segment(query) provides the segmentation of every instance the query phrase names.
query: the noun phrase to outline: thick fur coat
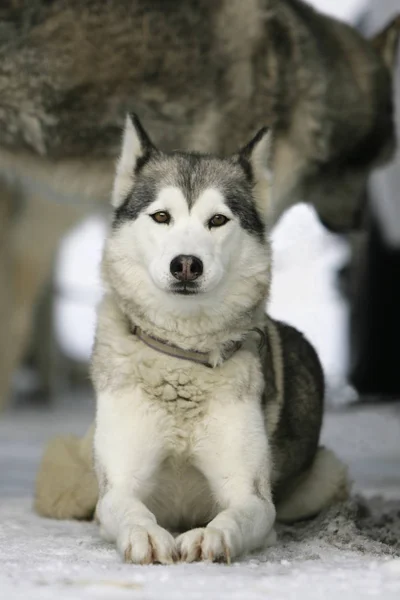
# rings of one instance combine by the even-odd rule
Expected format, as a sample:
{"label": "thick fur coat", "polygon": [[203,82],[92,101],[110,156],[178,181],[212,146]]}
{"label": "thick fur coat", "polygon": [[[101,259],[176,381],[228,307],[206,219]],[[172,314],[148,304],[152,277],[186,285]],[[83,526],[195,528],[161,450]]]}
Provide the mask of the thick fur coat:
{"label": "thick fur coat", "polygon": [[[94,510],[95,488],[98,492],[96,515],[103,537],[114,542],[126,562],[142,563],[205,560],[228,561],[272,541],[276,515],[288,521],[311,516],[348,492],[344,466],[329,452],[318,447],[322,417],[324,388],[321,366],[311,345],[295,329],[272,320],[264,313],[270,285],[271,255],[266,223],[271,191],[271,137],[262,129],[249,145],[226,160],[210,155],[159,152],[153,145],[137,120],[128,118],[112,196],[114,215],[103,258],[102,269],[106,291],[99,310],[92,364],[92,378],[97,398],[95,427],[84,444],[92,437],[97,485],[83,491],[78,471],[90,472],[88,452],[69,443],[52,448],[52,469],[47,458],[43,461],[35,504],[39,513],[57,517],[86,516]],[[190,351],[190,359],[176,354]],[[65,465],[67,485],[62,481]]]}
{"label": "thick fur coat", "polygon": [[[265,124],[274,128],[275,218],[288,206],[300,200],[314,203],[322,219],[332,227],[343,229],[356,223],[368,171],[376,164],[390,156],[394,143],[391,76],[399,25],[398,20],[373,41],[364,40],[353,28],[320,14],[299,0],[219,0],[200,3],[196,0],[117,0],[109,4],[96,0],[6,0],[0,10],[0,78],[1,84],[0,115],[3,175],[25,181],[54,189],[55,195],[108,197],[107,179],[103,175],[97,186],[89,181],[95,163],[102,174],[109,160],[108,176],[111,183],[113,159],[117,156],[120,133],[125,113],[134,110],[153,131],[155,140],[168,150],[180,148],[227,153],[244,144],[247,136]],[[74,159],[86,164],[77,174]]]}

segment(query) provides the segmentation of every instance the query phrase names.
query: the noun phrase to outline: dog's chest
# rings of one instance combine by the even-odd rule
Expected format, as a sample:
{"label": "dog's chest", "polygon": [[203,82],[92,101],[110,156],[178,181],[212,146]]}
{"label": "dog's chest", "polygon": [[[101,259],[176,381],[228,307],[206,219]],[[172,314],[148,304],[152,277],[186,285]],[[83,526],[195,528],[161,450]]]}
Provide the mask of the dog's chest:
{"label": "dog's chest", "polygon": [[176,456],[167,458],[155,475],[152,492],[144,502],[157,518],[157,522],[162,526],[173,531],[183,531],[196,526],[203,526],[215,516],[217,508],[207,480],[186,458]]}
{"label": "dog's chest", "polygon": [[219,387],[215,380],[215,374],[209,369],[183,361],[169,369],[169,361],[161,366],[161,360],[157,369],[150,373],[145,369],[141,368],[141,388],[151,409],[160,417],[160,434],[164,440],[165,459],[154,476],[152,484],[152,492],[145,503],[156,516],[158,523],[169,529],[178,531],[208,522],[213,515],[213,502],[208,483],[205,478],[194,465],[195,448],[200,437],[205,436],[206,422],[215,398],[215,391]]}
{"label": "dog's chest", "polygon": [[149,410],[157,416],[160,432],[164,439],[164,449],[169,456],[187,456],[191,454],[193,445],[204,420],[209,412],[210,405],[215,398],[215,387],[210,379],[210,369],[183,361],[179,362],[177,366],[161,359],[151,369],[142,363],[137,371],[137,381]]}
{"label": "dog's chest", "polygon": [[149,370],[142,366],[140,370],[140,385],[151,403],[156,403],[170,414],[179,419],[192,419],[203,414],[209,402],[212,392],[212,383],[207,373],[208,368],[193,366],[183,362],[178,368],[170,368],[166,365],[158,365],[158,368]]}

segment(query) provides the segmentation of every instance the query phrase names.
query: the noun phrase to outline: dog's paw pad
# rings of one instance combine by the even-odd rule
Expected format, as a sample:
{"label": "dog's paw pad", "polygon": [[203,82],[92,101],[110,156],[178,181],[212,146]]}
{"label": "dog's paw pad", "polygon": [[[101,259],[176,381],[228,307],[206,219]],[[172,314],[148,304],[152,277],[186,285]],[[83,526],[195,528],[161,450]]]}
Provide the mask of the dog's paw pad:
{"label": "dog's paw pad", "polygon": [[230,546],[227,542],[224,532],[218,529],[206,528],[205,531],[202,546],[202,559],[211,562],[224,562],[230,565],[231,561],[231,551]]}
{"label": "dog's paw pad", "polygon": [[211,562],[224,562],[230,565],[231,559],[231,549],[222,530],[211,528],[189,530],[177,538],[177,544],[178,550],[182,561],[187,562],[192,562],[200,560]]}
{"label": "dog's paw pad", "polygon": [[118,540],[118,548],[125,562],[130,563],[146,565],[155,563],[170,564],[178,560],[178,554],[175,541],[172,535],[162,528],[157,525],[153,525],[149,528],[140,526],[131,527],[122,534]]}

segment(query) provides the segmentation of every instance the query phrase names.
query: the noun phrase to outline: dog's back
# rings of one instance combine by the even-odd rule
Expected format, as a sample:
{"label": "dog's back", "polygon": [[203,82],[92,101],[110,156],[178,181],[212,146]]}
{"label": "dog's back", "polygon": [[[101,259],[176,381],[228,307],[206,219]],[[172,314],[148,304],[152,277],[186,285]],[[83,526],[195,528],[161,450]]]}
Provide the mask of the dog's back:
{"label": "dog's back", "polygon": [[167,149],[189,147],[200,150],[230,152],[244,142],[250,132],[265,123],[277,129],[277,136],[290,133],[290,144],[299,145],[310,161],[327,162],[337,158],[370,162],[392,138],[390,74],[378,52],[352,28],[319,14],[299,0],[252,0],[248,2],[217,0],[211,3],[199,3],[195,0],[156,2],[145,0],[120,0],[111,6],[92,0],[71,4],[67,11],[61,1],[49,3],[41,0],[29,9],[15,10],[11,5],[2,9],[3,24],[0,51],[7,68],[3,70],[4,89],[0,102],[0,123],[3,131],[2,144],[20,149],[25,146],[37,153],[54,158],[72,156],[116,156],[123,118],[127,110],[135,109],[156,133],[155,141]]}
{"label": "dog's back", "polygon": [[[276,207],[271,219],[277,219],[287,206],[302,199],[314,204],[323,222],[334,228],[344,229],[355,225],[368,173],[374,165],[390,156],[394,145],[391,74],[399,23],[394,21],[390,28],[371,42],[362,38],[354,29],[318,13],[299,0],[218,0],[200,3],[195,0],[156,2],[148,0],[119,0],[110,5],[93,0],[69,3],[68,9],[61,0],[50,3],[40,0],[15,11],[12,3],[2,8],[3,21],[0,39],[3,91],[0,101],[0,120],[3,147],[11,149],[12,155],[0,150],[4,171],[12,169],[16,178],[23,178],[28,159],[19,155],[24,148],[32,155],[59,161],[58,173],[67,158],[107,160],[117,156],[121,128],[126,111],[135,110],[155,133],[155,141],[168,150],[186,147],[195,150],[228,153],[243,144],[249,133],[266,124],[275,129],[274,161]],[[96,188],[95,196],[102,200],[106,195],[83,174],[71,189],[69,170],[57,178],[57,192],[84,195]],[[53,178],[53,165],[29,165],[36,178]],[[99,162],[97,171],[104,173],[104,163]]]}

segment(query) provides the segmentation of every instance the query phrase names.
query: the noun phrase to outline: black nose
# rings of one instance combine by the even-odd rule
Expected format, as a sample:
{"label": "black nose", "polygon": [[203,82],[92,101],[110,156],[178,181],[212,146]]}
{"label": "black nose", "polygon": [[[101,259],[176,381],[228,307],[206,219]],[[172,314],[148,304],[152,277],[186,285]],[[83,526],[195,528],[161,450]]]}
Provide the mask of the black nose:
{"label": "black nose", "polygon": [[203,264],[201,260],[197,257],[190,255],[179,255],[172,260],[170,264],[170,272],[177,280],[182,281],[192,281],[196,279],[202,275],[203,271]]}

